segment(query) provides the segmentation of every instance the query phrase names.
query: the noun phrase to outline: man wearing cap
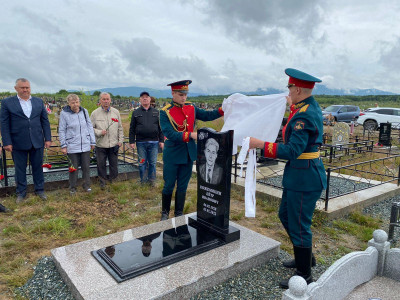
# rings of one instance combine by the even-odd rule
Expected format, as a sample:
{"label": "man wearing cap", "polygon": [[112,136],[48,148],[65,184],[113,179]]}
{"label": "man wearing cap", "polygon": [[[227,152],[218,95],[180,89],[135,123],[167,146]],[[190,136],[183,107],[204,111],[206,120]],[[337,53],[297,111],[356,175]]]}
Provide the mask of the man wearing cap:
{"label": "man wearing cap", "polygon": [[[326,188],[326,173],[318,150],[322,143],[323,130],[322,113],[318,104],[311,95],[315,82],[321,82],[320,79],[295,69],[286,69],[285,72],[289,77],[288,87],[289,91],[289,97],[292,103],[291,110],[288,120],[282,131],[283,143],[275,143],[267,142],[251,137],[250,142],[250,148],[259,148],[264,149],[264,156],[270,158],[278,158],[287,160],[283,176],[283,190],[282,199],[279,211],[279,217],[290,238],[293,245],[295,260],[284,262],[284,266],[296,269],[296,274],[304,278],[308,283],[312,282],[311,267],[316,262],[312,260],[312,234],[310,229],[313,214],[317,201],[320,197],[322,190]],[[280,281],[281,288],[288,288],[288,279]]]}
{"label": "man wearing cap", "polygon": [[[117,109],[111,106],[111,98],[110,94],[106,92],[102,92],[99,96],[100,107],[93,111],[90,117],[96,138],[96,151],[98,176],[101,189],[104,189],[108,178],[110,182],[118,177],[118,153],[124,139],[123,130],[120,113]],[[108,159],[109,165],[109,177],[107,174],[106,163]]]}
{"label": "man wearing cap", "polygon": [[162,209],[161,220],[165,220],[169,218],[170,208],[173,190],[176,182],[175,203],[175,217],[183,214],[187,187],[192,173],[193,162],[197,157],[197,150],[195,140],[197,140],[197,134],[194,130],[196,119],[203,121],[209,121],[214,120],[220,117],[224,114],[221,108],[211,111],[201,110],[189,102],[186,102],[188,90],[188,85],[193,81],[189,80],[184,80],[168,84],[172,91],[172,101],[163,108],[160,112],[160,122],[161,128],[166,138],[163,159],[164,164],[163,171],[164,187],[162,193]]}
{"label": "man wearing cap", "polygon": [[162,150],[164,146],[164,137],[159,122],[159,111],[150,105],[151,98],[148,92],[144,91],[140,95],[140,100],[141,106],[132,113],[129,135],[129,142],[132,149],[135,149],[135,143],[136,143],[138,154],[140,179],[142,184],[149,183],[153,186],[155,185],[156,173],[156,165],[159,146]]}

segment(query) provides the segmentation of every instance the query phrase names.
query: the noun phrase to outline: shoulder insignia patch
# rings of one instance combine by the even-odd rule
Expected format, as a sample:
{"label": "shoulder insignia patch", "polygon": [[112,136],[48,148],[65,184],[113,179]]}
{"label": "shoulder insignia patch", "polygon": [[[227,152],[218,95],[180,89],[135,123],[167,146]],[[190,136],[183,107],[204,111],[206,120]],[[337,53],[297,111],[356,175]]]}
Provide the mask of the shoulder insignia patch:
{"label": "shoulder insignia patch", "polygon": [[295,109],[298,109],[305,105],[305,102],[300,102],[300,103],[293,105],[294,110]]}
{"label": "shoulder insignia patch", "polygon": [[301,130],[303,130],[305,126],[305,123],[302,121],[297,121],[294,126],[294,130],[296,131]]}
{"label": "shoulder insignia patch", "polygon": [[162,109],[164,111],[168,110],[171,106],[171,104],[169,104],[165,105]]}
{"label": "shoulder insignia patch", "polygon": [[304,112],[306,112],[309,106],[309,104],[308,104],[304,106],[299,110],[299,113]]}

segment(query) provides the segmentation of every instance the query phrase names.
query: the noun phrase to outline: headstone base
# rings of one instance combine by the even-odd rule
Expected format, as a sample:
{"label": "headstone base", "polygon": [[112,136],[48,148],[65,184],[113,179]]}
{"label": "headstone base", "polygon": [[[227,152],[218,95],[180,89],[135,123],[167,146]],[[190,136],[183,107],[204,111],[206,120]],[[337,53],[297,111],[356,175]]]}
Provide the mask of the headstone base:
{"label": "headstone base", "polygon": [[229,243],[237,240],[240,239],[240,230],[230,225],[229,226],[226,230],[222,230],[222,229],[203,221],[195,216],[191,217],[189,217],[189,225],[190,225],[196,228],[202,228],[207,231],[217,236],[222,239],[225,243]]}
{"label": "headstone base", "polygon": [[196,214],[192,214],[169,220],[131,229],[51,250],[52,255],[58,269],[76,299],[89,299],[94,300],[107,299],[187,299],[208,288],[215,286],[240,273],[265,263],[279,254],[280,243],[272,239],[234,223],[229,223],[240,230],[240,239],[209,251],[183,260],[170,265],[119,283],[105,270],[91,254],[91,251],[101,248],[127,241],[187,224],[189,215],[191,217]]}
{"label": "headstone base", "polygon": [[[153,234],[147,236],[102,248],[91,253],[118,283],[164,267],[211,250],[226,244],[226,242],[214,232],[195,223],[189,223],[188,225],[184,225]],[[240,231],[236,229],[235,233]]]}

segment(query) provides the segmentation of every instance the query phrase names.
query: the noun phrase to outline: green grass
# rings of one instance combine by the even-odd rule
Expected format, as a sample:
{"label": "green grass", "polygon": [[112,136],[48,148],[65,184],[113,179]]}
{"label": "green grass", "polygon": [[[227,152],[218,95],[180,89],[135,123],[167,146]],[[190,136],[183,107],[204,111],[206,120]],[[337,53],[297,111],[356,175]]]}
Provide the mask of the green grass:
{"label": "green grass", "polygon": [[20,225],[20,224],[16,225],[11,225],[3,229],[3,235],[7,237],[17,233],[21,233],[23,229]]}
{"label": "green grass", "polygon": [[96,236],[96,224],[95,220],[90,220],[92,221],[87,222],[83,231],[79,236],[85,238],[92,238]]}
{"label": "green grass", "polygon": [[118,203],[123,205],[127,203],[128,203],[129,200],[125,197],[127,196],[118,195],[117,197],[117,201]]}
{"label": "green grass", "polygon": [[3,247],[7,249],[11,248],[15,246],[16,246],[16,241],[12,240],[6,240],[8,241],[4,241],[2,245],[2,247]]}
{"label": "green grass", "polygon": [[320,228],[322,231],[323,232],[331,238],[335,240],[340,240],[340,232],[335,228],[334,228],[327,226],[321,226],[321,228]]}
{"label": "green grass", "polygon": [[117,218],[113,219],[110,225],[113,230],[118,230],[116,229],[124,227],[127,225],[131,223],[132,223],[133,219],[129,213],[125,212],[122,212]]}
{"label": "green grass", "polygon": [[360,212],[356,211],[357,212],[353,212],[349,215],[349,219],[355,223],[357,224],[371,228],[379,228],[382,222],[382,220],[373,218],[373,217],[366,215],[365,215]]}
{"label": "green grass", "polygon": [[279,208],[279,204],[278,207],[276,203],[275,203],[264,201],[260,201],[261,209],[267,213],[271,213],[276,212]]}
{"label": "green grass", "polygon": [[315,210],[312,220],[312,227],[315,228],[323,228],[325,223],[327,222],[327,217],[325,213],[317,210]]}
{"label": "green grass", "polygon": [[65,234],[71,229],[71,224],[70,220],[67,219],[62,217],[56,217],[45,221],[38,221],[33,227],[30,231],[33,233],[44,233],[48,232],[52,233],[57,236]]}
{"label": "green grass", "polygon": [[237,221],[241,220],[244,216],[245,215],[244,211],[241,211],[241,212],[233,214],[231,214],[231,220],[236,221]]}
{"label": "green grass", "polygon": [[346,220],[340,219],[341,220],[337,220],[333,221],[333,226],[338,229],[345,233],[349,234],[356,237],[363,242],[366,242],[372,238],[372,234],[375,229],[377,229],[376,227],[374,228],[368,227],[355,223],[350,220]]}

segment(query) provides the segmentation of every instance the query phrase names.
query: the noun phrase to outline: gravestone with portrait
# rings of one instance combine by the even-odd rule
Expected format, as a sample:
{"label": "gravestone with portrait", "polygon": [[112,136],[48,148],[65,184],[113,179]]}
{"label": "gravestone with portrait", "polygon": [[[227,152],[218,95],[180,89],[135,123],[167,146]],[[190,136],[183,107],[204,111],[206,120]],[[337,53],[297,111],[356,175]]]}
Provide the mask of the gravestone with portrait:
{"label": "gravestone with portrait", "polygon": [[198,175],[198,193],[197,216],[189,218],[189,223],[139,238],[108,246],[91,252],[92,255],[117,282],[121,282],[166,266],[224,245],[240,238],[240,231],[236,228],[229,225],[229,215],[230,201],[233,131],[220,133],[207,129],[199,129],[198,134],[198,162],[197,167]]}
{"label": "gravestone with portrait", "polygon": [[332,140],[332,145],[341,145],[348,144],[349,142],[349,135],[350,129],[349,125],[343,122],[336,123],[333,129]]}
{"label": "gravestone with portrait", "polygon": [[231,242],[240,238],[240,231],[229,225],[230,201],[231,179],[232,154],[233,140],[233,130],[225,132],[217,132],[212,129],[206,128],[198,129],[197,150],[197,172],[198,176],[197,191],[197,216],[189,218],[189,224],[194,226],[201,227],[217,235],[226,242]]}
{"label": "gravestone with portrait", "polygon": [[383,145],[384,146],[391,146],[391,123],[382,123],[380,124],[379,133],[379,144]]}

